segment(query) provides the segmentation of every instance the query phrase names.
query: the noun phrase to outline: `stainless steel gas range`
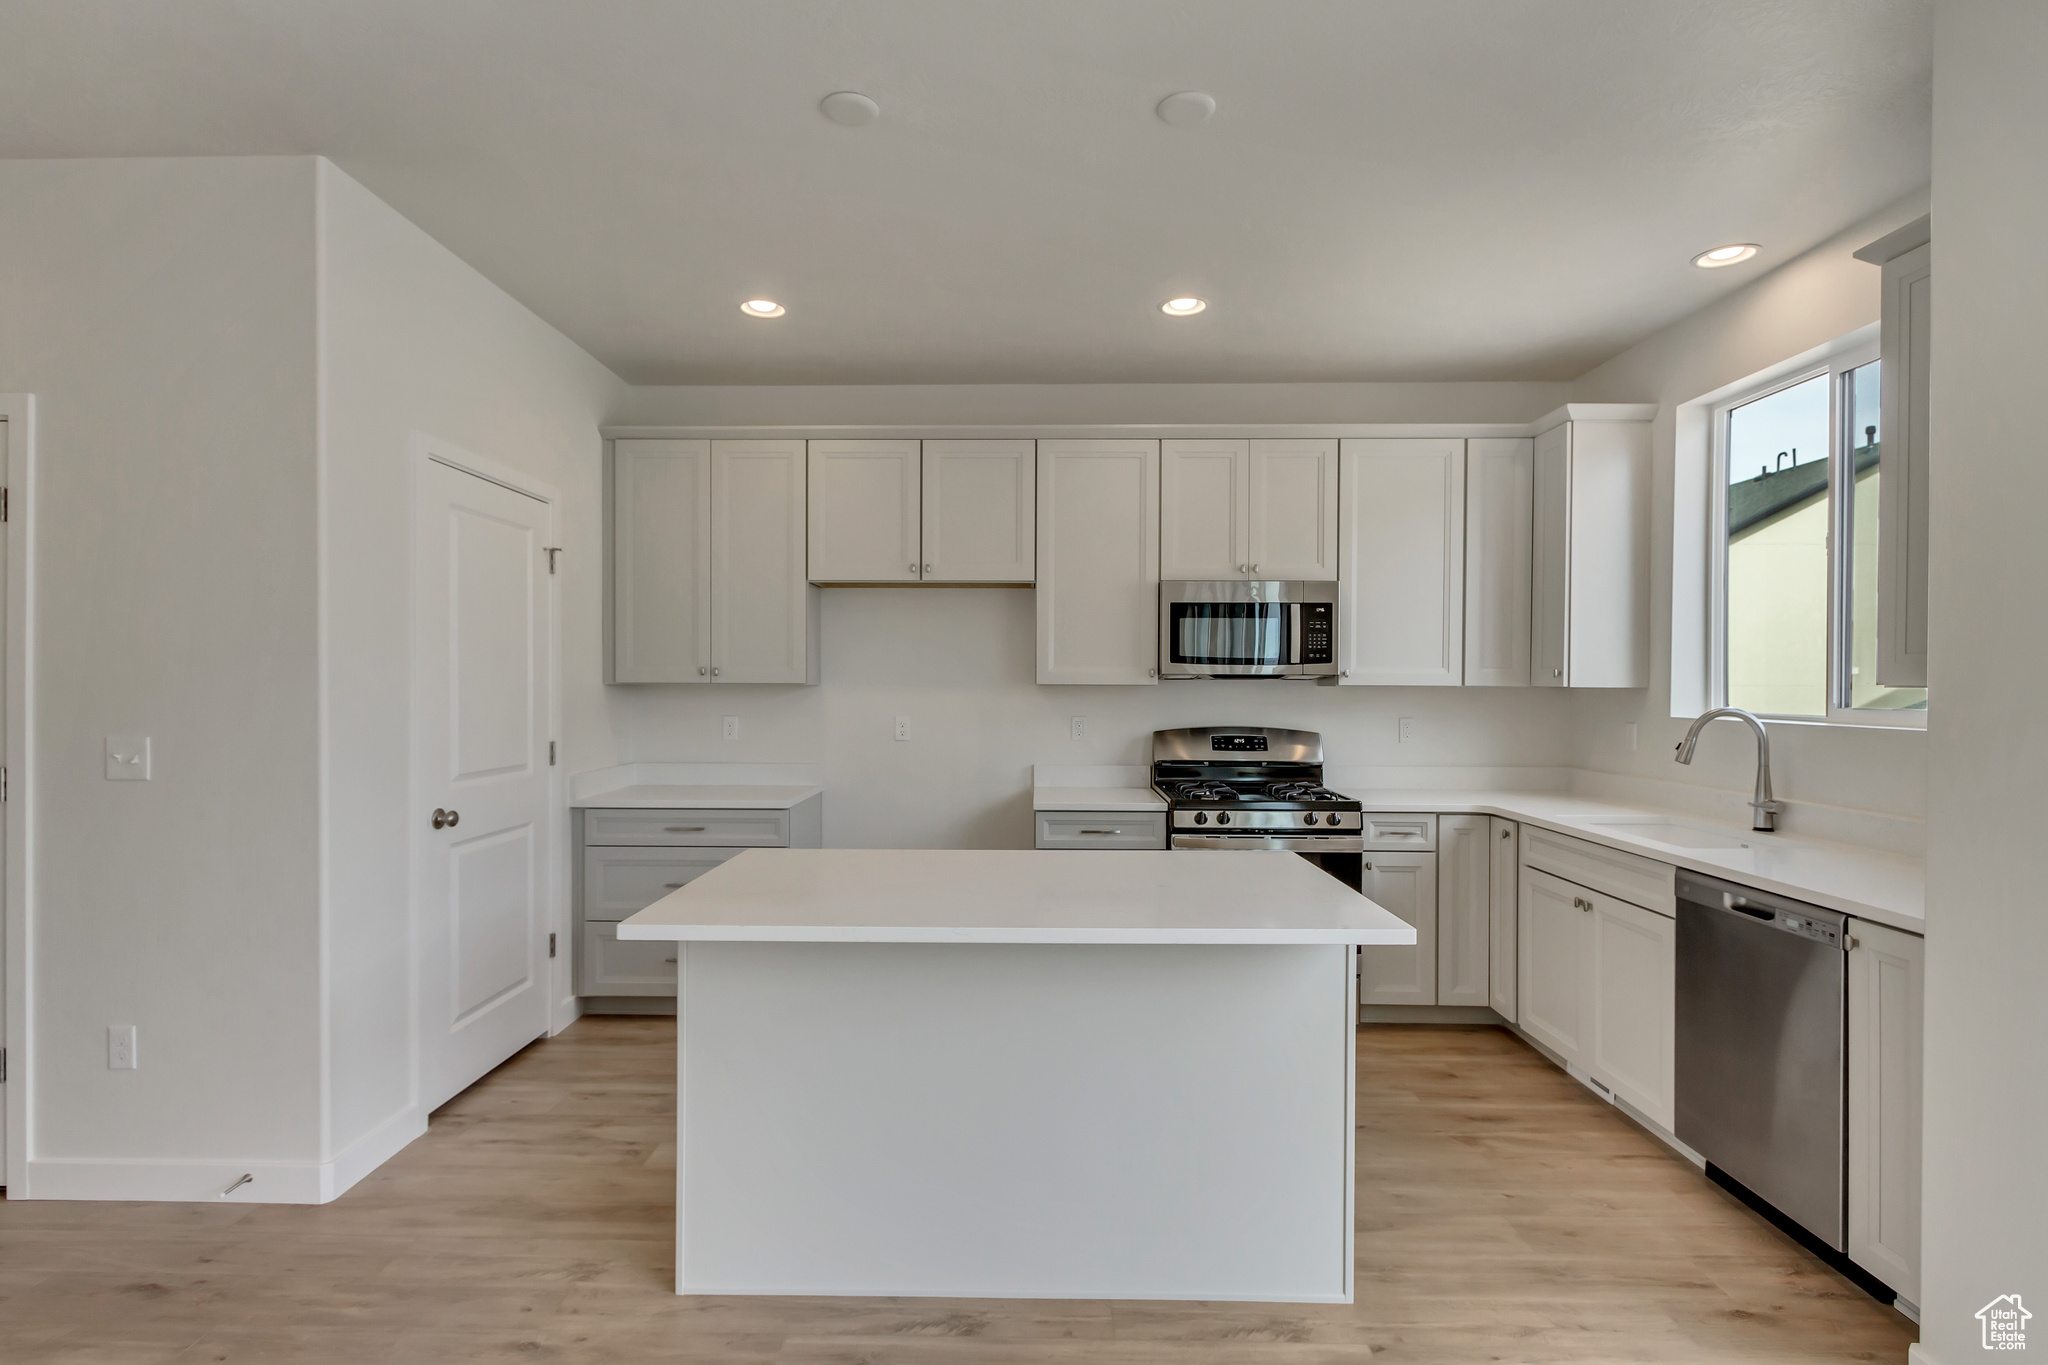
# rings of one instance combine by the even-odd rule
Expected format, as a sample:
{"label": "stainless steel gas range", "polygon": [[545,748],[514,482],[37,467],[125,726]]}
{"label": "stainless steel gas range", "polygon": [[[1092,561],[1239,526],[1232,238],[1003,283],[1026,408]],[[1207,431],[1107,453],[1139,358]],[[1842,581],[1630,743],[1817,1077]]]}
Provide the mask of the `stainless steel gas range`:
{"label": "stainless steel gas range", "polygon": [[1359,885],[1363,847],[1361,802],[1323,787],[1323,747],[1318,733],[1263,727],[1197,727],[1154,732],[1151,784],[1168,803],[1169,847],[1179,849],[1295,852],[1307,856],[1355,888]]}

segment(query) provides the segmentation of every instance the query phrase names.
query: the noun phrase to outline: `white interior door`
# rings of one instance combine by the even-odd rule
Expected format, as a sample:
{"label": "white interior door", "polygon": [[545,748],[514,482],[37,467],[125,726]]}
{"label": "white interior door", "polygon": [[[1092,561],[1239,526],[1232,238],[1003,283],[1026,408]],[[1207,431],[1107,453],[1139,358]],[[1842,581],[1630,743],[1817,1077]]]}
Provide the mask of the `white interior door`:
{"label": "white interior door", "polygon": [[552,506],[538,499],[431,459],[422,462],[417,494],[415,597],[414,797],[420,1096],[424,1109],[436,1108],[548,1029],[544,944],[547,930],[549,657],[552,628],[545,547],[551,543]]}

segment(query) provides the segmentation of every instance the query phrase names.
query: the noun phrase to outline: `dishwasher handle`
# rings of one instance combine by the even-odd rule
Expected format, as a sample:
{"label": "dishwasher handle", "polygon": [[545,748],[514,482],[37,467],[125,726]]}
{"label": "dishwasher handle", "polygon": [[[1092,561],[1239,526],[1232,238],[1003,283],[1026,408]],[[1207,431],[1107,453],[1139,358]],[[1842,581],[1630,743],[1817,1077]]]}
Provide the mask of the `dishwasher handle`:
{"label": "dishwasher handle", "polygon": [[1747,898],[1730,893],[1723,893],[1721,898],[1723,908],[1768,922],[1776,920],[1776,909],[1753,905]]}

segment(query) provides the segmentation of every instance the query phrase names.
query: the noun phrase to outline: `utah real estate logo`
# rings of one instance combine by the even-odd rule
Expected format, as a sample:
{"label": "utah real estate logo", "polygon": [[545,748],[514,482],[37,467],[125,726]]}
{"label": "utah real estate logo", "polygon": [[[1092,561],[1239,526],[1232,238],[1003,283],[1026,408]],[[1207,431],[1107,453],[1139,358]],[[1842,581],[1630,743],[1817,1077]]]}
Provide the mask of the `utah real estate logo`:
{"label": "utah real estate logo", "polygon": [[1999,1296],[1975,1314],[1982,1324],[1984,1350],[2021,1351],[2026,1350],[2025,1327],[2032,1314],[2025,1309],[2018,1294]]}

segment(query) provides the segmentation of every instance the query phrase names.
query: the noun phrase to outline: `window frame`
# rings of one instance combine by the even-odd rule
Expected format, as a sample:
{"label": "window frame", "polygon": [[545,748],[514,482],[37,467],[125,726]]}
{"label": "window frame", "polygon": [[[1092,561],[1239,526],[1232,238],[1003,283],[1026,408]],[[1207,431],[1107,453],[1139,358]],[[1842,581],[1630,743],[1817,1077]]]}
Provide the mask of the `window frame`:
{"label": "window frame", "polygon": [[1708,694],[1714,706],[1728,706],[1728,479],[1730,416],[1736,409],[1824,375],[1828,380],[1828,515],[1825,715],[1760,713],[1760,718],[1783,723],[1910,729],[1925,729],[1927,710],[1891,710],[1849,707],[1851,646],[1845,607],[1853,587],[1853,565],[1843,547],[1853,547],[1853,459],[1844,443],[1854,439],[1846,424],[1846,375],[1881,358],[1877,340],[1847,337],[1813,360],[1738,389],[1713,403],[1710,414],[1708,576],[1709,596],[1707,658],[1709,671]]}

